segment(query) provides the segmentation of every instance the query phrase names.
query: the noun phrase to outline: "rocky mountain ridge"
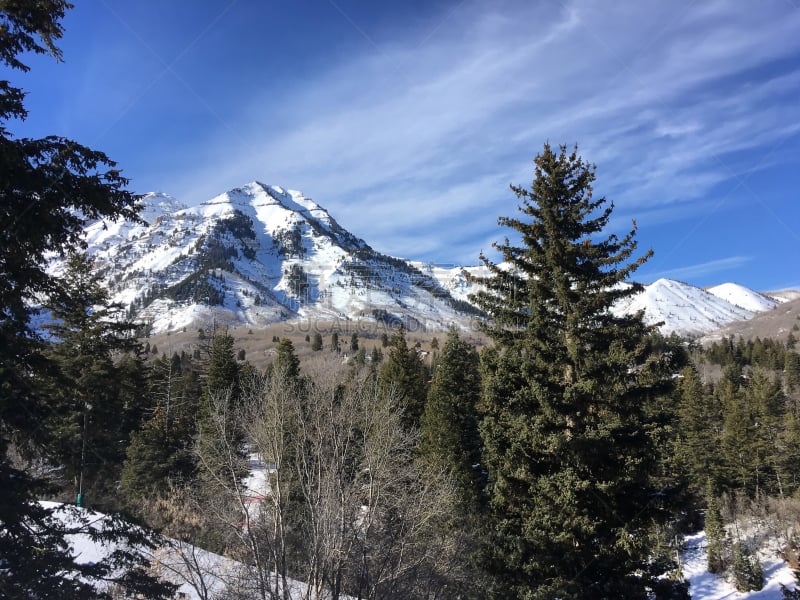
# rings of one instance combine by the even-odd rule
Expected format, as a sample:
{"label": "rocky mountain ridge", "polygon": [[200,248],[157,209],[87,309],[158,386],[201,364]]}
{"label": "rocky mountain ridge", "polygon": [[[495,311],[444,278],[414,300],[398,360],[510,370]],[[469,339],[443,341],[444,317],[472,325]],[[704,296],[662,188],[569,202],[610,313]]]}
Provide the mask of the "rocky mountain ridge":
{"label": "rocky mountain ridge", "polygon": [[376,252],[369,245],[340,226],[321,206],[299,192],[253,182],[215,197],[195,207],[186,207],[164,194],[144,195],[142,215],[148,226],[125,223],[94,223],[85,230],[89,250],[114,299],[128,308],[128,316],[158,333],[205,321],[256,326],[289,319],[364,320],[404,323],[410,328],[444,329],[452,322],[465,323],[476,313],[470,305],[452,297],[440,284],[405,261]]}
{"label": "rocky mountain ridge", "polygon": [[[383,255],[339,225],[324,208],[300,192],[254,181],[189,208],[168,195],[156,193],[144,195],[141,215],[148,225],[119,222],[96,222],[85,229],[88,249],[114,300],[127,308],[127,315],[154,333],[210,323],[256,327],[287,320],[336,320],[402,323],[409,329],[442,330],[454,323],[467,329],[480,314],[469,303],[469,295],[475,291],[466,273],[483,274],[483,267],[426,264]],[[646,286],[643,292],[614,309],[625,312],[644,310],[647,322],[661,324],[662,331],[692,337],[706,335],[736,321],[745,320],[779,305],[786,297],[764,295],[737,284],[724,284],[703,290],[681,282],[663,279]]]}

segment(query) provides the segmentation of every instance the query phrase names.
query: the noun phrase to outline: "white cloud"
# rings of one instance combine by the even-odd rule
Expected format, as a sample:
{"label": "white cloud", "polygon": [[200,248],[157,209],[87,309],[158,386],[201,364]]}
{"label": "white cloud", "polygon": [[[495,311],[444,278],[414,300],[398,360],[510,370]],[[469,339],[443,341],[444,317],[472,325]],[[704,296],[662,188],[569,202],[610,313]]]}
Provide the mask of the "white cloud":
{"label": "white cloud", "polygon": [[753,6],[716,2],[673,4],[653,3],[597,4],[575,0],[560,9],[511,2],[496,10],[483,3],[466,3],[419,48],[415,36],[348,59],[332,70],[284,90],[279,83],[268,83],[243,94],[241,117],[234,117],[207,143],[206,158],[175,187],[184,198],[205,198],[253,178],[301,189],[316,199],[349,229],[385,250],[415,255],[445,253],[450,239],[485,230],[516,206],[506,184],[530,182],[530,160],[545,140],[581,144],[581,153],[599,166],[597,188],[626,213],[701,202],[717,184],[745,174],[756,165],[739,163],[732,153],[760,149],[767,159],[771,149],[800,128],[800,105],[796,101],[800,70],[777,62],[800,53],[800,12],[778,0]]}

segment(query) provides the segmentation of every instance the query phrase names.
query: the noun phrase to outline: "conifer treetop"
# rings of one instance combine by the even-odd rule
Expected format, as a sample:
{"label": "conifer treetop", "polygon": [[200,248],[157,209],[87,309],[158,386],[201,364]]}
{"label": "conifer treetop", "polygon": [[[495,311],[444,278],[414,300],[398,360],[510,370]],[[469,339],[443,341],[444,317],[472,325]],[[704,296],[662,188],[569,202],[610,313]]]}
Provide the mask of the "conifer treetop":
{"label": "conifer treetop", "polygon": [[[522,337],[521,333],[537,318],[545,317],[571,329],[592,329],[626,325],[632,317],[613,317],[607,310],[618,300],[641,291],[642,285],[628,281],[632,273],[652,256],[652,249],[637,258],[632,258],[637,248],[635,221],[627,235],[621,238],[615,234],[601,235],[608,226],[614,206],[603,197],[594,199],[592,186],[596,167],[578,156],[576,145],[568,154],[567,145],[561,145],[556,153],[547,142],[541,153],[534,158],[535,176],[530,189],[517,185],[510,185],[520,202],[521,217],[499,217],[498,223],[517,232],[518,243],[507,238],[492,245],[502,257],[502,262],[496,264],[482,253],[480,258],[490,275],[470,278],[484,289],[472,296],[472,300],[493,319],[485,330],[496,342],[507,342]],[[588,319],[574,319],[581,314]]]}

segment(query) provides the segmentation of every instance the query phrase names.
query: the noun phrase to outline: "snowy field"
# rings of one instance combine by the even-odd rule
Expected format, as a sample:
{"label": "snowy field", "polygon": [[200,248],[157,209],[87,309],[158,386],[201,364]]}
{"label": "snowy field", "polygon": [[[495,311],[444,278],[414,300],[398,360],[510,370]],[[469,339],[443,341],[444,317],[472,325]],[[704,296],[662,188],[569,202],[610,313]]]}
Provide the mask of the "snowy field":
{"label": "snowy field", "polygon": [[718,576],[708,572],[706,568],[707,562],[705,533],[701,532],[685,538],[682,556],[682,564],[684,576],[689,580],[691,597],[695,600],[736,600],[740,599],[765,600],[782,600],[781,584],[790,589],[794,589],[795,579],[789,566],[779,556],[762,553],[758,554],[764,572],[765,586],[761,591],[743,593],[737,592],[733,584]]}

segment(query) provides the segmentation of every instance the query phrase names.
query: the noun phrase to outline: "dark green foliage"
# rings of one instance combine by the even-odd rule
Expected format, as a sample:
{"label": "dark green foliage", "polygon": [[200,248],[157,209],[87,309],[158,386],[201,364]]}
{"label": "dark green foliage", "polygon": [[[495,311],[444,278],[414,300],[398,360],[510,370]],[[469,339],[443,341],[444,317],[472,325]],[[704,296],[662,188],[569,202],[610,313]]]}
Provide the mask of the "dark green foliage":
{"label": "dark green foliage", "polygon": [[791,392],[795,391],[800,385],[800,354],[793,351],[786,353],[784,361],[784,370],[785,384],[788,391]]}
{"label": "dark green foliage", "polygon": [[741,336],[736,341],[732,336],[719,342],[713,342],[705,352],[705,356],[710,362],[724,366],[735,365],[740,367],[755,366],[773,370],[782,368],[788,348],[781,341],[768,338],[764,339],[757,337],[753,340],[744,340]]}
{"label": "dark green foliage", "polygon": [[273,243],[279,247],[279,254],[289,257],[297,257],[302,258],[305,254],[305,249],[302,242],[301,224],[297,224],[290,229],[282,230],[278,230],[273,233]]}
{"label": "dark green foliage", "polygon": [[[82,248],[82,227],[94,220],[138,219],[135,196],[125,189],[127,181],[107,156],[64,138],[51,136],[41,139],[15,138],[6,127],[10,120],[26,118],[25,92],[6,81],[0,81],[0,272],[0,510],[0,596],[6,598],[89,598],[102,595],[94,591],[95,582],[126,577],[128,591],[154,598],[165,596],[169,592],[132,566],[147,564],[137,551],[116,555],[117,564],[99,563],[80,565],[74,562],[64,541],[65,527],[35,500],[47,490],[28,474],[11,467],[7,453],[12,440],[34,453],[40,453],[53,430],[42,426],[42,421],[51,420],[53,402],[59,411],[71,396],[68,377],[55,399],[40,385],[52,367],[42,355],[43,343],[30,328],[29,321],[34,305],[49,300],[66,306],[72,303],[60,293],[69,289],[58,286],[58,277],[47,270],[47,253],[67,254]],[[35,54],[49,55],[60,61],[61,53],[55,44],[62,36],[61,20],[71,5],[63,0],[15,0],[0,3],[0,61],[8,70],[29,71],[23,60]],[[125,530],[117,527],[104,532],[105,539],[124,541]],[[95,365],[87,376],[94,378],[105,365]]]}
{"label": "dark green foliage", "polygon": [[783,427],[778,439],[777,448],[776,465],[779,484],[785,494],[795,492],[800,486],[800,414],[797,407],[790,407],[784,416]]}
{"label": "dark green foliage", "polygon": [[416,350],[408,347],[404,330],[402,326],[392,338],[390,352],[381,367],[379,380],[383,393],[395,393],[399,399],[399,404],[403,409],[403,424],[407,427],[418,427],[424,410],[427,391],[427,372]]}
{"label": "dark green foliage", "polygon": [[340,349],[339,342],[339,337],[338,332],[334,331],[331,335],[330,346],[330,351],[339,353]]}
{"label": "dark green foliage", "polygon": [[[166,297],[179,302],[184,301],[202,303],[212,306],[221,305],[224,301],[224,295],[217,284],[207,271],[198,270],[193,272],[186,278],[166,289],[163,292]],[[231,268],[230,265],[225,265],[226,268]]]}
{"label": "dark green foliage", "polygon": [[121,490],[128,505],[136,510],[145,496],[166,492],[170,482],[179,482],[191,480],[194,473],[193,440],[196,433],[196,423],[200,393],[199,377],[189,355],[175,355],[170,360],[158,359],[151,365],[150,398],[150,416],[132,436],[127,451],[121,478]]}
{"label": "dark green foliage", "polygon": [[[697,376],[685,374],[680,386],[681,394],[679,436],[676,445],[676,458],[687,478],[690,488],[697,494],[706,477],[711,477],[720,491],[742,493],[754,499],[770,496],[786,497],[796,493],[800,484],[800,425],[797,418],[798,405],[793,383],[793,364],[797,355],[792,351],[784,351],[781,345],[772,340],[745,341],[728,338],[705,349],[694,349],[698,362],[719,362],[725,365],[718,381],[700,387]],[[756,364],[777,366],[768,368]]]}
{"label": "dark green foliage", "polygon": [[491,276],[474,280],[486,288],[473,299],[492,319],[485,329],[497,348],[484,353],[484,414],[481,429],[491,484],[489,488],[494,532],[492,566],[507,588],[507,598],[644,598],[660,573],[652,572],[648,559],[652,526],[666,519],[654,480],[658,422],[651,417],[650,405],[668,389],[670,357],[654,353],[641,315],[616,316],[608,310],[618,300],[637,292],[640,286],[620,286],[649,255],[633,260],[635,227],[625,238],[603,237],[612,209],[590,195],[595,170],[566,148],[555,154],[548,144],[536,159],[536,176],[531,190],[512,186],[521,201],[522,218],[500,218],[500,224],[512,228],[523,242],[518,246],[508,241],[495,245],[508,269],[482,258]]}
{"label": "dark green foliage", "polygon": [[377,365],[383,361],[383,354],[380,348],[376,346],[373,349],[370,355],[370,359],[373,365]]}
{"label": "dark green foliage", "polygon": [[206,393],[231,390],[234,398],[238,395],[238,382],[239,366],[235,360],[233,347],[234,343],[233,337],[226,332],[216,332],[212,344],[206,384]]}
{"label": "dark green foliage", "polygon": [[285,273],[289,283],[289,288],[293,296],[301,300],[306,300],[309,288],[309,281],[307,273],[304,270],[300,264],[292,264],[290,268]]}
{"label": "dark green foliage", "polygon": [[436,370],[432,379],[421,424],[420,451],[436,459],[447,467],[449,474],[458,485],[461,497],[470,510],[475,510],[475,504],[480,498],[486,480],[480,467],[481,455],[481,444],[478,429],[477,405],[480,399],[480,358],[475,348],[460,338],[454,327],[448,335]]}
{"label": "dark green foliage", "polygon": [[350,351],[354,353],[358,351],[359,349],[359,342],[357,332],[356,334],[355,332],[351,334],[350,345]]}
{"label": "dark green foliage", "polygon": [[[200,433],[197,451],[199,456],[218,456],[218,454],[209,450],[210,447],[227,447],[241,449],[244,441],[243,432],[235,425],[235,414],[240,395],[240,367],[236,360],[233,348],[234,338],[226,332],[216,331],[212,343],[206,380],[200,399],[198,429]],[[227,420],[223,423],[217,422],[219,415],[224,415]],[[218,438],[225,435],[225,439]]]}
{"label": "dark green foliage", "polygon": [[46,355],[51,362],[50,410],[45,421],[48,436],[47,453],[50,458],[64,467],[64,474],[77,494],[80,485],[85,492],[90,489],[96,506],[118,477],[131,431],[138,427],[144,400],[138,385],[143,385],[143,367],[136,359],[114,363],[115,354],[136,351],[136,345],[129,335],[135,326],[118,320],[120,309],[109,304],[107,291],[100,284],[89,259],[80,254],[71,254],[68,259],[63,278],[57,288],[57,293],[48,306],[54,320],[47,328],[52,340]]}
{"label": "dark green foliage", "polygon": [[690,488],[699,499],[704,495],[708,476],[718,481],[720,477],[720,442],[723,426],[723,412],[720,405],[709,389],[703,385],[697,372],[693,367],[686,367],[683,371],[679,386],[678,425],[679,433],[675,448],[676,458],[686,478]]}
{"label": "dark green foliage", "polygon": [[277,350],[277,355],[271,371],[279,373],[283,377],[290,381],[295,382],[300,378],[300,362],[295,352],[293,344],[289,338],[284,338],[280,340]]}
{"label": "dark green foliage", "polygon": [[712,481],[708,478],[706,486],[705,497],[706,501],[705,522],[707,562],[708,572],[717,574],[725,572],[725,557],[726,535],[723,522]]}
{"label": "dark green foliage", "polygon": [[741,542],[737,541],[733,547],[733,563],[732,567],[735,587],[741,592],[757,591],[763,588],[764,582],[762,569],[757,558],[745,550]]}
{"label": "dark green foliage", "polygon": [[358,366],[362,366],[366,364],[366,348],[362,345],[358,350],[355,356],[355,361]]}
{"label": "dark green foliage", "polygon": [[752,498],[764,492],[775,493],[779,490],[775,467],[775,441],[782,428],[785,404],[780,385],[760,372],[756,372],[745,381],[736,366],[728,366],[715,390],[715,395],[724,413],[723,429],[721,435],[721,479],[726,488],[745,491]]}
{"label": "dark green foliage", "polygon": [[312,351],[318,351],[322,350],[323,346],[323,339],[321,333],[315,332],[313,338],[311,347]]}

